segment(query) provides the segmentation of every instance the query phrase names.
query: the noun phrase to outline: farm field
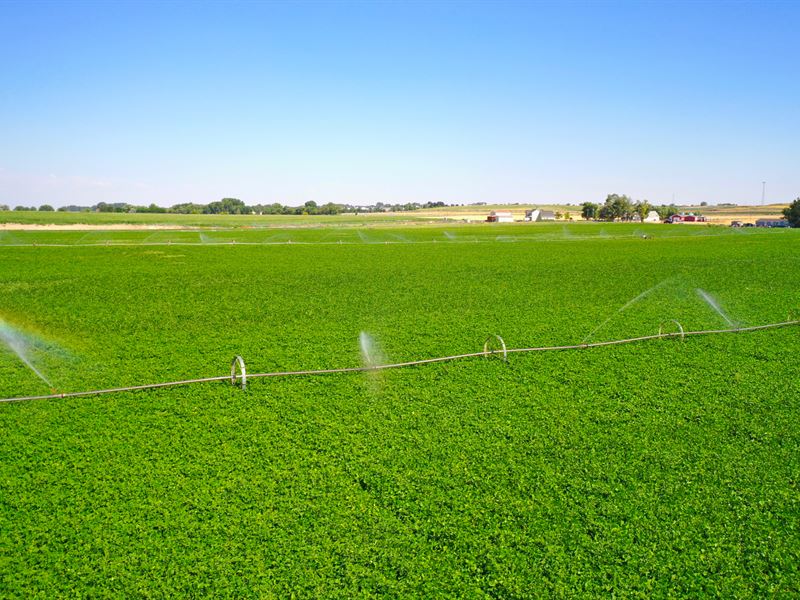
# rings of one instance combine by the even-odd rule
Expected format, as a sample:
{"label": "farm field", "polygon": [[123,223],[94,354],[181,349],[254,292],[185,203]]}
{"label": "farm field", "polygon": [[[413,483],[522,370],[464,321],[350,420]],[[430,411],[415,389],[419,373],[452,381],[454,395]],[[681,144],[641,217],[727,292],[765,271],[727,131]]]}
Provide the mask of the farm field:
{"label": "farm field", "polygon": [[[351,245],[433,243],[460,244],[526,242],[565,242],[585,240],[639,240],[644,236],[654,239],[675,239],[705,237],[731,237],[771,235],[782,235],[776,231],[733,229],[707,224],[690,224],[668,225],[577,222],[573,223],[529,223],[501,224],[438,222],[420,222],[414,225],[394,223],[390,221],[375,221],[342,226],[319,224],[276,225],[261,227],[231,227],[227,228],[135,230],[94,228],[80,231],[32,229],[28,230],[0,230],[0,246],[107,246],[218,245],[236,244],[259,245],[307,244],[320,245],[346,244]],[[785,231],[784,235],[794,235]]]}
{"label": "farm field", "polygon": [[166,225],[175,228],[214,228],[219,227],[230,228],[267,227],[277,225],[301,226],[318,225],[333,225],[337,226],[378,222],[412,222],[425,219],[413,213],[375,213],[301,216],[289,215],[170,214],[164,213],[116,213],[80,212],[0,211],[0,224],[47,225],[129,225],[140,227]]}
{"label": "farm field", "polygon": [[[113,596],[420,597],[726,596],[792,596],[800,593],[800,326],[772,330],[659,340],[613,347],[475,358],[371,373],[252,379],[245,390],[222,382],[92,397],[0,403],[0,592],[7,597]],[[480,351],[488,335],[501,335],[510,348],[584,343],[653,334],[677,320],[686,331],[751,326],[800,318],[800,231],[645,225],[560,223],[549,225],[413,225],[158,231],[0,231],[0,394],[0,398],[94,389],[227,374],[234,355],[244,356],[249,373],[362,366],[364,348],[379,362],[398,362]]]}
{"label": "farm field", "polygon": [[[402,226],[458,221],[483,222],[491,210],[509,210],[517,221],[523,221],[526,209],[539,208],[569,215],[576,222],[582,221],[580,205],[519,204],[507,205],[479,205],[452,206],[394,213],[372,213],[328,215],[194,215],[176,214],[12,211],[0,211],[0,231],[19,226],[34,228],[64,228],[82,226],[90,228],[103,226],[133,228],[243,229],[281,227],[334,227],[391,225]],[[787,204],[772,204],[764,206],[681,206],[681,210],[705,215],[713,225],[729,225],[732,220],[754,222],[760,218],[780,218]],[[561,224],[566,224],[570,219],[565,219]]]}

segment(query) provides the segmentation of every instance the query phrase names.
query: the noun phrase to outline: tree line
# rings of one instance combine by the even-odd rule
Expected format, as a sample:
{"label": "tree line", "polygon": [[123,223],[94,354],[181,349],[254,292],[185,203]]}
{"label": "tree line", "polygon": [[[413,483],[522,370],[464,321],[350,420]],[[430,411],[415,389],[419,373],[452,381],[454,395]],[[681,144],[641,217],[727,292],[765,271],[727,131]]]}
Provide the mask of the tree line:
{"label": "tree line", "polygon": [[637,217],[642,221],[652,211],[656,211],[661,221],[680,212],[675,204],[653,206],[646,200],[633,201],[628,195],[608,194],[604,204],[585,202],[581,205],[582,209],[581,214],[584,219],[591,220],[616,221],[631,221]]}
{"label": "tree line", "polygon": [[[279,203],[248,205],[238,198],[225,198],[208,204],[186,203],[176,204],[170,207],[163,207],[153,204],[142,206],[125,203],[111,203],[101,202],[92,206],[79,206],[73,205],[57,208],[59,212],[141,213],[203,214],[266,215],[334,215],[344,213],[360,213],[401,212],[450,206],[443,202],[392,204],[378,202],[374,205],[364,206],[334,203],[327,203],[319,205],[313,200],[305,202],[302,206],[288,206]],[[38,207],[15,206],[14,211],[55,211],[51,205],[45,204]],[[0,204],[0,211],[10,211],[9,206]]]}
{"label": "tree line", "polygon": [[[223,198],[222,200],[205,204],[185,203],[177,204],[167,208],[152,204],[148,206],[141,206],[124,203],[109,203],[101,202],[92,206],[79,206],[73,205],[57,208],[61,212],[165,213],[182,214],[233,214],[250,215],[255,214],[278,215],[332,215],[346,213],[400,212],[449,206],[443,202],[388,204],[380,202],[367,206],[358,206],[347,204],[327,203],[319,206],[315,201],[309,201],[298,207],[283,205],[279,203],[247,205],[240,199],[232,198]],[[679,208],[673,204],[652,205],[646,200],[633,201],[628,195],[609,194],[603,204],[584,202],[581,206],[581,215],[586,220],[629,221],[637,217],[642,220],[654,209],[662,220],[679,213]],[[782,212],[792,227],[800,227],[800,196]],[[54,207],[48,204],[44,204],[38,207],[15,206],[14,211],[38,211],[42,212],[55,211]],[[11,211],[8,205],[0,204],[0,211]],[[564,216],[569,219],[569,212]],[[704,201],[701,206],[707,205]],[[475,203],[481,205],[486,203]]]}

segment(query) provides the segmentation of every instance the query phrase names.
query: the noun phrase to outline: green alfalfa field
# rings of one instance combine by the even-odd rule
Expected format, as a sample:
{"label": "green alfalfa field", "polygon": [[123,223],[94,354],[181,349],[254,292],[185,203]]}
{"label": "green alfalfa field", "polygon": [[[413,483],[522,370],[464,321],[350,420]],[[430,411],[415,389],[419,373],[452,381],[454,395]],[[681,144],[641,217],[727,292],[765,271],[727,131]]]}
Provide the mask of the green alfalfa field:
{"label": "green alfalfa field", "polygon": [[[354,597],[794,596],[800,591],[800,327],[659,340],[621,346],[471,359],[380,372],[250,380],[246,390],[221,382],[113,395],[0,404],[0,595],[7,597],[121,596]],[[104,388],[225,374],[234,355],[244,356],[249,373],[360,366],[362,331],[383,360],[395,362],[479,351],[488,335],[498,334],[513,348],[599,341],[657,333],[660,326],[695,330],[757,325],[796,318],[800,303],[800,231],[582,224],[538,225],[279,229],[195,232],[5,232],[0,240],[0,313],[6,343],[0,351],[0,398]],[[49,383],[42,381],[19,357],[21,351]]]}

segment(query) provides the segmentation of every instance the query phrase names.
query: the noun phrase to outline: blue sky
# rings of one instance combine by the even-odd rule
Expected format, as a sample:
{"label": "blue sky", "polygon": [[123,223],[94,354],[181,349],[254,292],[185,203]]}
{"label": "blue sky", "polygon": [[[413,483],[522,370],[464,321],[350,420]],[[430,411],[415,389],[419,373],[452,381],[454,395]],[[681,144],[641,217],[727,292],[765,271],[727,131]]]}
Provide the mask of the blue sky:
{"label": "blue sky", "polygon": [[230,195],[250,203],[350,202],[565,202],[600,201],[612,191],[655,202],[760,203],[763,180],[768,201],[789,201],[800,194],[800,3],[652,3],[416,2],[312,3],[0,2],[0,204],[93,204],[100,201],[168,205],[188,201],[206,203]]}

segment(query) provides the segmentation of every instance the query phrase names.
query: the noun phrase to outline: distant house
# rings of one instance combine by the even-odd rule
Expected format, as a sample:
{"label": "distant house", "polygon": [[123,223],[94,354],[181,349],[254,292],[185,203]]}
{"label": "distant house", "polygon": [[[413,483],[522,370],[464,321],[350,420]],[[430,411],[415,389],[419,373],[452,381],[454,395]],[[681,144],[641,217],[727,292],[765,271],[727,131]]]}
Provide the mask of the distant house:
{"label": "distant house", "polygon": [[512,213],[508,211],[491,211],[487,217],[486,222],[509,223],[514,223],[514,218]]}
{"label": "distant house", "polygon": [[549,211],[538,209],[533,209],[531,210],[526,210],[525,218],[524,220],[529,222],[548,221],[555,221],[555,215],[553,211]]}
{"label": "distant house", "polygon": [[755,226],[759,227],[778,228],[789,227],[789,222],[785,219],[765,218],[756,220]]}
{"label": "distant house", "polygon": [[648,213],[642,222],[649,223],[659,223],[661,220],[659,215],[657,211],[651,209]]}
{"label": "distant house", "polygon": [[666,221],[668,223],[686,223],[703,222],[707,222],[706,217],[701,215],[696,215],[693,213],[680,213],[675,215],[670,216]]}

